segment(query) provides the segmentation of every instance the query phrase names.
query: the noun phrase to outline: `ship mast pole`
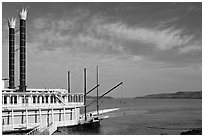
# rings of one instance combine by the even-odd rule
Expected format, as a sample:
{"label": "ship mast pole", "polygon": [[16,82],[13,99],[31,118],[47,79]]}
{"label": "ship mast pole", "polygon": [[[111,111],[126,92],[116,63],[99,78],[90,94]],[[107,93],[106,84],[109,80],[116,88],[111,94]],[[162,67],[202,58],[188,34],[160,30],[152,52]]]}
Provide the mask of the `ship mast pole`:
{"label": "ship mast pole", "polygon": [[84,68],[84,108],[85,118],[85,122],[87,120],[86,113],[86,68]]}
{"label": "ship mast pole", "polygon": [[70,77],[70,71],[68,71],[67,76],[68,77],[67,80],[67,88],[69,94],[71,90]]}
{"label": "ship mast pole", "polygon": [[[99,115],[99,111],[98,98],[98,86],[97,88],[97,115]],[[98,75],[99,77],[98,72],[98,66],[96,67],[97,71],[96,74],[97,72],[96,77],[97,85],[99,85],[99,79]]]}

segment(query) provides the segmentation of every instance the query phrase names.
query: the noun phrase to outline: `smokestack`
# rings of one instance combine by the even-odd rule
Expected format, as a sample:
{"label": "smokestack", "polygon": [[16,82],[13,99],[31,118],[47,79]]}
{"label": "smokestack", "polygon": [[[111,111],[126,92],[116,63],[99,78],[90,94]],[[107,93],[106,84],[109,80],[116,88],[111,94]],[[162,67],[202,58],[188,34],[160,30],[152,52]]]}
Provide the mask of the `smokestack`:
{"label": "smokestack", "polygon": [[71,89],[70,81],[71,83],[70,78],[70,71],[68,71],[68,82],[67,80],[68,84],[67,82],[68,86],[67,84],[68,92],[69,94]]}
{"label": "smokestack", "polygon": [[9,35],[9,87],[7,88],[11,89],[15,89],[15,28],[16,20],[13,18],[9,19],[11,20],[8,19]]}
{"label": "smokestack", "polygon": [[26,25],[27,11],[26,9],[22,9],[20,13],[19,12],[20,24],[20,80],[19,91],[22,92],[26,92]]}

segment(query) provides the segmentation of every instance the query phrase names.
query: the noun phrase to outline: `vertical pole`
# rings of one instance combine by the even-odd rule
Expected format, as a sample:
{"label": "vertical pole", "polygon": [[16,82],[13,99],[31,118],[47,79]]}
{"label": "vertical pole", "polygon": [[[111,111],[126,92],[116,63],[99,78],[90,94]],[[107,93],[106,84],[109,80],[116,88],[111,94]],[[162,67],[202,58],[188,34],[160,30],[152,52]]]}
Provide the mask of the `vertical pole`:
{"label": "vertical pole", "polygon": [[37,111],[35,111],[35,123],[37,123]]}
{"label": "vertical pole", "polygon": [[22,111],[22,113],[21,124],[23,124],[24,120],[24,115],[23,117],[24,113],[23,115],[24,111]]}
{"label": "vertical pole", "polygon": [[[97,88],[97,115],[99,115],[99,110],[98,97],[98,86]],[[99,84],[99,80],[98,69],[98,65],[97,67],[97,72],[96,76],[97,86]]]}
{"label": "vertical pole", "polygon": [[65,106],[63,109],[63,116],[64,126],[66,124],[65,115]]}
{"label": "vertical pole", "polygon": [[49,110],[48,108],[47,115],[47,126],[49,126]]}
{"label": "vertical pole", "polygon": [[70,111],[70,120],[72,120],[72,109],[70,109],[71,113]]}
{"label": "vertical pole", "polygon": [[11,113],[12,117],[12,129],[14,129],[14,114],[12,109]]}
{"label": "vertical pole", "polygon": [[74,108],[74,112],[75,116],[74,114],[75,123],[76,125],[78,120],[77,117],[76,107]]}
{"label": "vertical pole", "polygon": [[19,95],[17,95],[17,104],[19,104]]}
{"label": "vertical pole", "polygon": [[52,123],[54,123],[54,113],[53,109],[51,110],[52,114]]}
{"label": "vertical pole", "polygon": [[26,126],[28,129],[28,110],[26,108]]}
{"label": "vertical pole", "polygon": [[84,68],[84,108],[85,118],[85,122],[87,120],[86,113],[86,68]]}
{"label": "vertical pole", "polygon": [[9,119],[10,117],[9,116],[10,112],[8,110],[8,114],[7,123],[9,126]]}
{"label": "vertical pole", "polygon": [[68,81],[67,79],[68,84],[67,82],[68,86],[67,84],[68,93],[70,93],[71,89],[71,83],[70,85],[71,80],[70,82],[70,77],[71,75],[69,70],[68,73]]}
{"label": "vertical pole", "polygon": [[42,120],[41,109],[39,109],[39,124],[41,128],[42,126]]}
{"label": "vertical pole", "polygon": [[61,121],[61,108],[59,111],[59,121]]}

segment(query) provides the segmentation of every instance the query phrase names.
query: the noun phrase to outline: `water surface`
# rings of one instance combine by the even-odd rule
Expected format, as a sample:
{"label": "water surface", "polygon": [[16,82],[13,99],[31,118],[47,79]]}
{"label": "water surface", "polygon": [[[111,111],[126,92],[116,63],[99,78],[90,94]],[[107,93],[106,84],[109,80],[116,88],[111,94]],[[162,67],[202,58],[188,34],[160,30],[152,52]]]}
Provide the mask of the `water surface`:
{"label": "water surface", "polygon": [[[202,128],[202,99],[105,99],[100,101],[100,109],[120,108],[119,110],[102,116],[108,116],[108,118],[101,121],[101,125],[99,129],[82,131],[83,130],[71,130],[66,128],[53,134],[59,134],[64,135],[68,134],[83,135],[91,134],[100,135],[158,135],[162,134],[177,135],[184,131],[191,129],[198,128]],[[88,109],[88,111],[96,110],[96,105],[92,105]]]}

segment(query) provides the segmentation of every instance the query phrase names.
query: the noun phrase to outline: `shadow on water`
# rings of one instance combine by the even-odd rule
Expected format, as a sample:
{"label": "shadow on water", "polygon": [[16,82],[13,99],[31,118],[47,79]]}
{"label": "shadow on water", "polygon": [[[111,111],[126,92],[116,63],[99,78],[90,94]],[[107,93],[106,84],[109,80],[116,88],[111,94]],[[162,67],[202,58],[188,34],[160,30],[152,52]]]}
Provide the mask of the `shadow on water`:
{"label": "shadow on water", "polygon": [[63,132],[64,136],[65,134],[74,135],[92,135],[101,134],[101,131],[100,127],[96,128],[86,129],[88,128],[83,128],[79,126],[76,126],[72,127],[64,127],[58,128],[58,130],[53,134],[56,135],[61,135]]}

